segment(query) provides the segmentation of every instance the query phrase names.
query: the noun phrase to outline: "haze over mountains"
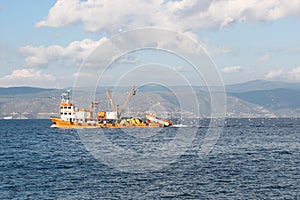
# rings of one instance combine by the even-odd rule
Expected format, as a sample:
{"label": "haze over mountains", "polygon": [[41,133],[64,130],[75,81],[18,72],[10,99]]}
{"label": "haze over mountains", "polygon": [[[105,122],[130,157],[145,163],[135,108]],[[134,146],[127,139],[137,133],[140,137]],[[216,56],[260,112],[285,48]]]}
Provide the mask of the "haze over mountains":
{"label": "haze over mountains", "polygon": [[[275,82],[260,80],[256,80],[239,84],[231,85],[226,85],[226,117],[300,117],[300,83]],[[11,116],[14,118],[49,118],[50,115],[58,115],[58,108],[60,101],[60,95],[66,89],[50,89],[26,87],[13,87],[11,88],[0,88],[0,119],[4,117]],[[133,96],[127,109],[127,115],[134,114],[141,115],[146,111],[150,111],[170,113],[176,117],[176,113],[180,112],[179,108],[180,106],[176,98],[173,93],[156,86],[138,89],[137,95]],[[200,112],[201,117],[210,117],[210,97],[208,92],[199,87],[195,87],[194,92],[198,99]],[[101,87],[96,97],[100,102],[100,109],[106,110],[110,108],[105,92]],[[123,91],[129,91],[129,88],[125,88],[119,92],[115,92],[114,97],[115,103],[121,105],[125,100],[127,93]],[[87,107],[90,102],[85,102],[84,91],[82,91],[82,97],[75,103],[79,107]],[[184,87],[174,87],[173,89],[182,95],[190,95]],[[191,103],[191,107],[187,108],[186,112],[192,117],[197,117],[195,110]]]}

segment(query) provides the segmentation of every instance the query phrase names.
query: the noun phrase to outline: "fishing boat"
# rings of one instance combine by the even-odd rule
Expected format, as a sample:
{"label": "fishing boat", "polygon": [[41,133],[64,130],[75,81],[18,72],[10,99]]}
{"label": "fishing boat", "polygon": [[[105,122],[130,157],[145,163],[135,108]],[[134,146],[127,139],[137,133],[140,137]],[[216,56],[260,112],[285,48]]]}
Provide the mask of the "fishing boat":
{"label": "fishing boat", "polygon": [[11,116],[4,116],[3,119],[8,120],[13,119],[13,117]]}
{"label": "fishing boat", "polygon": [[59,109],[60,117],[50,117],[52,124],[51,128],[149,128],[168,127],[173,125],[172,121],[167,119],[163,119],[158,117],[153,113],[146,113],[145,120],[137,117],[122,117],[126,107],[131,97],[136,94],[135,87],[133,86],[130,91],[127,97],[125,102],[123,103],[121,111],[119,113],[119,106],[115,106],[111,95],[107,87],[105,90],[108,98],[113,109],[113,111],[99,111],[95,113],[94,108],[100,103],[96,101],[91,102],[89,109],[79,108],[75,107],[74,103],[72,102],[70,90],[69,90],[61,95],[61,100]]}

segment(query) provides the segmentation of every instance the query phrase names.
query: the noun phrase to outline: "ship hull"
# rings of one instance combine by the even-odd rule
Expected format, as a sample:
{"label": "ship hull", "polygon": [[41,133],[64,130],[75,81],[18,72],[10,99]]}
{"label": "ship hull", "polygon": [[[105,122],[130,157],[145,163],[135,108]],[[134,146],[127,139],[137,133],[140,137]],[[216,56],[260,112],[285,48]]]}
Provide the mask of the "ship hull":
{"label": "ship hull", "polygon": [[59,118],[52,117],[51,119],[50,117],[52,124],[51,128],[71,128],[75,129],[90,128],[155,128],[164,127],[160,124],[156,123],[148,123],[132,124],[108,123],[88,122],[80,122],[82,123],[77,122],[73,122],[65,121]]}

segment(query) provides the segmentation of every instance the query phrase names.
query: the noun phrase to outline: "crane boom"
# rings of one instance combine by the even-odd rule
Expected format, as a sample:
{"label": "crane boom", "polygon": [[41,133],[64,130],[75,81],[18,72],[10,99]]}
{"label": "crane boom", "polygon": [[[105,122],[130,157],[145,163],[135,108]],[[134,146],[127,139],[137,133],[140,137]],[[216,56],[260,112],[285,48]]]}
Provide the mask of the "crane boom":
{"label": "crane boom", "polygon": [[134,95],[135,95],[135,86],[133,85],[125,101],[122,106],[122,109],[120,113],[118,113],[118,118],[120,118],[120,117],[123,113],[125,110],[125,109],[129,102],[130,98]]}
{"label": "crane boom", "polygon": [[90,110],[89,108],[90,115],[90,119],[93,119],[93,110],[94,106],[99,104],[99,102],[97,101],[92,101],[90,104]]}
{"label": "crane boom", "polygon": [[109,88],[105,88],[107,95],[108,98],[110,102],[112,108],[116,113],[118,109],[118,107],[114,105],[112,97],[108,89]]}

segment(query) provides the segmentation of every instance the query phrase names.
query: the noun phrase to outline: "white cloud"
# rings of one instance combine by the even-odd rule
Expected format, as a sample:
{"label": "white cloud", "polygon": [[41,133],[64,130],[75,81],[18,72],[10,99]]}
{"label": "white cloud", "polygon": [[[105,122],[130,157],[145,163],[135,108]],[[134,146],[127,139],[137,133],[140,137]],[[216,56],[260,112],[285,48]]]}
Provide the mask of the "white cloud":
{"label": "white cloud", "polygon": [[75,41],[70,43],[67,47],[63,47],[58,45],[55,45],[47,47],[41,46],[37,47],[29,46],[22,47],[19,49],[21,53],[25,55],[26,56],[25,61],[25,65],[31,67],[39,66],[43,66],[48,64],[54,61],[68,59],[72,59],[74,63],[74,64],[78,65],[86,59],[93,49],[94,49],[98,46],[104,41],[106,40],[106,38],[102,38],[102,39],[98,41],[94,41],[90,39],[85,39],[81,41]]}
{"label": "white cloud", "polygon": [[291,81],[300,81],[300,66],[298,67],[297,67],[288,72],[288,79]]}
{"label": "white cloud", "polygon": [[265,75],[265,78],[269,79],[273,79],[276,78],[281,77],[284,73],[283,69],[278,69],[280,70],[270,71]]}
{"label": "white cloud", "polygon": [[40,70],[38,70],[30,68],[31,69],[20,69],[14,70],[11,74],[4,76],[0,78],[0,83],[1,87],[26,86],[43,87],[54,87],[56,84],[56,79],[53,75],[45,73],[44,73]]}
{"label": "white cloud", "polygon": [[288,71],[286,71],[282,69],[277,70],[268,72],[265,76],[265,78],[269,79],[273,79],[287,81],[296,82],[300,82],[300,66],[298,67],[296,67]]}
{"label": "white cloud", "polygon": [[38,47],[28,46],[24,46],[26,47],[22,47],[19,49],[21,53],[30,55],[27,58],[26,56],[25,62],[27,66],[44,65],[48,63],[49,61],[47,57],[47,55],[45,47],[42,46]]}
{"label": "white cloud", "polygon": [[[297,0],[292,0],[287,3],[283,0],[270,0],[262,2],[258,0],[249,1],[219,0],[208,0],[198,1],[188,0],[176,1],[154,0],[147,1],[129,0],[125,3],[121,3],[116,0],[88,0],[84,1],[76,0],[70,0],[66,1],[58,0],[55,4],[49,11],[48,16],[34,25],[37,27],[59,27],[81,22],[86,30],[91,32],[102,31],[106,31],[110,33],[116,33],[120,30],[128,30],[146,26],[161,27],[165,27],[183,32],[187,36],[193,39],[198,39],[194,32],[201,29],[212,28],[222,28],[232,23],[275,20],[284,17],[300,15],[300,2]],[[55,45],[47,47],[41,46],[39,47],[27,46],[20,48],[20,51],[26,55],[25,64],[30,67],[39,66],[44,66],[54,61],[59,61],[72,60],[77,65],[83,62],[93,49],[102,42],[86,39],[81,41],[75,41],[71,43],[66,47]],[[214,46],[203,44],[203,46],[209,53],[217,55],[229,53],[232,51],[229,47]],[[166,43],[174,43],[171,37],[170,40],[160,41],[159,46],[175,48]],[[195,51],[194,46],[187,46],[187,52]],[[148,36],[144,35],[145,39]]]}
{"label": "white cloud", "polygon": [[237,73],[242,71],[244,69],[240,66],[229,66],[231,67],[226,67],[222,69],[222,72],[225,73]]}
{"label": "white cloud", "polygon": [[75,0],[67,0],[69,1],[58,0],[54,6],[50,9],[47,17],[43,20],[36,23],[36,27],[59,27],[80,22],[82,22],[86,30],[93,32],[103,30],[115,33],[121,29],[128,30],[134,28],[146,26],[154,26],[171,28],[182,31],[189,30],[193,31],[205,28],[221,28],[233,23],[276,20],[281,18],[300,15],[300,0],[271,0],[265,1],[255,0],[251,1],[235,0],[207,0],[201,1],[187,0],[177,1],[151,0],[147,1],[129,0],[125,3],[121,3],[116,0],[89,0],[85,1]]}
{"label": "white cloud", "polygon": [[[202,54],[206,55],[206,50],[213,54],[230,53],[230,48],[218,47],[205,43],[200,46],[196,43],[192,33],[188,32],[178,34],[172,31],[166,32],[159,29],[151,29],[152,31],[148,29],[142,29],[139,31],[133,32],[129,32],[121,37],[116,37],[111,40],[105,37],[97,41],[89,39],[85,39],[81,41],[75,41],[70,43],[66,48],[58,45],[53,45],[48,47],[42,46],[37,47],[31,46],[25,46],[20,48],[19,50],[25,57],[25,65],[29,67],[36,67],[45,66],[54,62],[72,61],[72,65],[76,65],[78,66],[85,61],[85,65],[92,65],[93,63],[100,67],[101,62],[109,60],[100,60],[104,59],[106,54],[110,54],[112,59],[116,56],[118,59],[119,54],[126,52],[132,48],[153,47],[155,48],[171,50],[180,54]],[[124,63],[134,63],[138,62],[138,58],[129,55],[125,55],[120,58],[119,62]],[[96,48],[102,44],[103,45],[101,49]],[[95,50],[94,54],[90,54]]]}

